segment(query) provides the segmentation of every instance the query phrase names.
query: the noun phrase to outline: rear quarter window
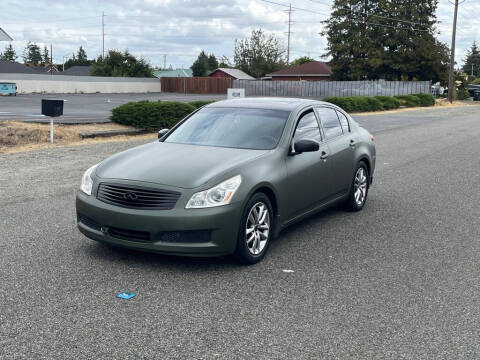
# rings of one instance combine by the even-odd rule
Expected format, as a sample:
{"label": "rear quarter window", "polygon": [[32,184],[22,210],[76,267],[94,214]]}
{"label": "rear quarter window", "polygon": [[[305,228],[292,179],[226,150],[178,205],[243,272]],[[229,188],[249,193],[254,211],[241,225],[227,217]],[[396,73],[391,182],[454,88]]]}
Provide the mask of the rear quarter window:
{"label": "rear quarter window", "polygon": [[331,139],[342,135],[343,133],[342,127],[336,111],[334,109],[325,107],[319,107],[317,109],[324,131],[326,139]]}

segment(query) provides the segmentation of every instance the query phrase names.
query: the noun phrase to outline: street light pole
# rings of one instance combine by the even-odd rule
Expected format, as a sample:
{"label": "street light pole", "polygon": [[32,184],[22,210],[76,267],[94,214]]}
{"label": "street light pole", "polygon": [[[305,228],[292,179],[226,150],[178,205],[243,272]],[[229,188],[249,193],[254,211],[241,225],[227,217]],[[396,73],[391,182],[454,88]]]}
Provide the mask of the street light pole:
{"label": "street light pole", "polygon": [[453,102],[455,89],[454,80],[454,75],[455,53],[455,49],[456,31],[457,17],[458,9],[458,5],[459,1],[455,0],[454,18],[453,23],[452,38],[450,54],[450,66],[449,79],[448,96],[448,100],[451,104]]}

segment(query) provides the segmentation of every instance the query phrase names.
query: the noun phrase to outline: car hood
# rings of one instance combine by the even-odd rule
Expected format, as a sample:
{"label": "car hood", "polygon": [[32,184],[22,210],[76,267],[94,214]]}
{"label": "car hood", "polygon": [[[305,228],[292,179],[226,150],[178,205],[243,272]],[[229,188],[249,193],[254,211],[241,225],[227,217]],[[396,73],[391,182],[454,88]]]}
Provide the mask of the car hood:
{"label": "car hood", "polygon": [[268,150],[252,150],[170,143],[155,141],[117,154],[101,162],[96,171],[96,175],[101,178],[141,181],[183,188],[195,188],[243,163],[247,162],[268,152]]}

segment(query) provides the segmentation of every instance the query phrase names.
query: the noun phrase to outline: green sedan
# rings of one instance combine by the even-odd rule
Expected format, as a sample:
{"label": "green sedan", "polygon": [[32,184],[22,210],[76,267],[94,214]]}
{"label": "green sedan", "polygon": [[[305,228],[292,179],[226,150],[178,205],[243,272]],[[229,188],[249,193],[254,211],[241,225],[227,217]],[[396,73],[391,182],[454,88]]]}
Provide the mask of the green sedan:
{"label": "green sedan", "polygon": [[87,237],[104,243],[133,249],[166,254],[190,256],[218,256],[232,254],[241,263],[254,264],[265,256],[271,242],[284,228],[336,203],[344,203],[349,210],[360,211],[365,204],[374,173],[376,156],[373,136],[354,121],[346,112],[334,105],[314,100],[279,98],[245,98],[215,102],[192,113],[174,127],[159,131],[159,140],[121,152],[88,169],[83,176],[81,186],[76,198],[78,228]]}

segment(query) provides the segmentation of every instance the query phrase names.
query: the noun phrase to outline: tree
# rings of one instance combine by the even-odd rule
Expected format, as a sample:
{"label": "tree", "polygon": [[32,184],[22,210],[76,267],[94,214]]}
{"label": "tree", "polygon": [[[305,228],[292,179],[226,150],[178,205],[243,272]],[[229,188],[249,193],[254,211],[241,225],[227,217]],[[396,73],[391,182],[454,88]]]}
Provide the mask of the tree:
{"label": "tree", "polygon": [[473,75],[477,77],[480,77],[480,50],[477,45],[475,41],[474,41],[471,47],[467,52],[467,56],[464,60],[463,70],[466,74]]}
{"label": "tree", "polygon": [[202,50],[195,61],[190,68],[191,68],[194,76],[207,76],[211,72],[219,67],[218,61],[214,54],[209,55],[204,51]]}
{"label": "tree", "polygon": [[219,66],[218,61],[215,55],[214,54],[210,54],[208,58],[208,59],[207,63],[209,72],[210,72],[217,69]]}
{"label": "tree", "polygon": [[195,76],[206,76],[208,69],[208,55],[202,50],[190,68],[191,68],[194,77]]}
{"label": "tree", "polygon": [[448,74],[448,49],[446,45],[438,41],[435,37],[436,31],[435,26],[437,22],[435,13],[438,0],[334,0],[330,18],[324,22],[326,27],[322,34],[327,36],[328,43],[326,56],[331,56],[330,65],[333,72],[333,78],[340,80],[354,80],[383,78],[389,80],[423,80],[446,81]]}
{"label": "tree", "polygon": [[49,64],[51,60],[50,58],[48,49],[46,45],[45,44],[43,51],[41,64],[42,63],[43,65],[48,64]]}
{"label": "tree", "polygon": [[88,58],[86,52],[81,45],[78,50],[76,56],[74,52],[71,58],[66,61],[64,65],[65,70],[73,66],[87,66],[91,65],[94,61],[95,60],[88,60]]}
{"label": "tree", "polygon": [[218,68],[232,68],[232,65],[229,60],[227,56],[222,56],[220,60],[220,63],[218,64]]}
{"label": "tree", "polygon": [[109,50],[107,55],[103,60],[100,55],[92,65],[91,73],[95,76],[129,77],[153,77],[152,68],[146,60],[142,58],[138,59],[126,50],[123,53],[116,50]]}
{"label": "tree", "polygon": [[253,30],[250,37],[242,40],[235,40],[234,61],[235,67],[249,74],[254,77],[259,78],[264,76],[268,73],[273,72],[285,67],[284,50],[275,36],[271,35],[267,36],[261,28],[257,30]]}
{"label": "tree", "polygon": [[34,43],[28,42],[24,50],[23,57],[23,59],[25,64],[29,64],[35,66],[39,65],[42,61],[42,55],[40,51],[40,49],[38,45]]}
{"label": "tree", "polygon": [[81,62],[84,61],[88,61],[86,51],[84,50],[82,46],[80,46],[78,51],[77,53],[77,57],[76,59]]}
{"label": "tree", "polygon": [[295,66],[300,65],[314,61],[316,60],[307,56],[303,56],[303,57],[298,58],[291,62],[290,65],[291,66]]}
{"label": "tree", "polygon": [[1,56],[0,59],[3,61],[15,61],[18,57],[11,43],[5,48],[5,50]]}

